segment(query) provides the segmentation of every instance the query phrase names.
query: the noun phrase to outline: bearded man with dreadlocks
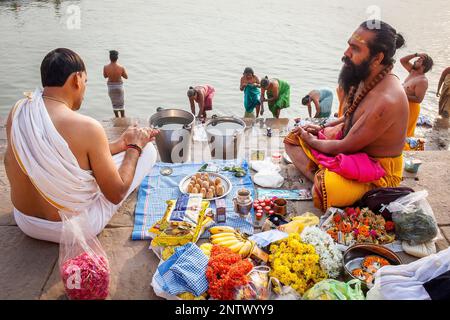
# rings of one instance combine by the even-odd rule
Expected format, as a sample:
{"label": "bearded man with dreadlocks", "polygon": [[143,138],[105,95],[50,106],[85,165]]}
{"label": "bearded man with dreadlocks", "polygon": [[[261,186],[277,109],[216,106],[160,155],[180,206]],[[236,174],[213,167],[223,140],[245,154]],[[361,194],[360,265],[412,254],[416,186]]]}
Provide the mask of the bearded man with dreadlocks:
{"label": "bearded man with dreadlocks", "polygon": [[297,168],[309,179],[314,182],[313,197],[315,206],[325,211],[329,207],[343,207],[352,205],[371,189],[379,187],[396,187],[401,183],[403,168],[402,150],[404,146],[408,119],[408,101],[401,83],[397,76],[392,73],[395,51],[404,45],[404,38],[389,24],[375,19],[361,24],[348,41],[348,47],[342,59],[343,64],[339,77],[339,84],[344,93],[344,115],[337,120],[322,126],[310,125],[294,129],[284,140],[286,151]]}

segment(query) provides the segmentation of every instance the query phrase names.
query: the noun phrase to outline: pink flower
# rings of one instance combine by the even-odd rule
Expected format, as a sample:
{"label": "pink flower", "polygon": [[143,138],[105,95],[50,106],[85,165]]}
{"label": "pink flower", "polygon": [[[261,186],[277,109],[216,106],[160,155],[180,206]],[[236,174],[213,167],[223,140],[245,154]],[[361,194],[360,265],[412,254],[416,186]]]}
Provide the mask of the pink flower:
{"label": "pink flower", "polygon": [[346,208],[345,212],[349,215],[355,215],[356,213],[356,212],[354,208]]}
{"label": "pink flower", "polygon": [[369,232],[370,236],[374,238],[378,237],[378,235],[376,231],[374,230],[370,230]]}

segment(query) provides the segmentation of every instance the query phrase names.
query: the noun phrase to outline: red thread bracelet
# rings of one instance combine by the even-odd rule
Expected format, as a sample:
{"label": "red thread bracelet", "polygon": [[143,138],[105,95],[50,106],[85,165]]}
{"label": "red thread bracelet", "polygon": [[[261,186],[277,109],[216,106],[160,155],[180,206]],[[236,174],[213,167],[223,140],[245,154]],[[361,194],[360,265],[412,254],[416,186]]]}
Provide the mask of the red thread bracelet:
{"label": "red thread bracelet", "polygon": [[140,156],[142,152],[142,148],[139,146],[135,144],[128,144],[127,147],[127,149],[131,149],[130,148],[137,150],[139,152],[139,156]]}

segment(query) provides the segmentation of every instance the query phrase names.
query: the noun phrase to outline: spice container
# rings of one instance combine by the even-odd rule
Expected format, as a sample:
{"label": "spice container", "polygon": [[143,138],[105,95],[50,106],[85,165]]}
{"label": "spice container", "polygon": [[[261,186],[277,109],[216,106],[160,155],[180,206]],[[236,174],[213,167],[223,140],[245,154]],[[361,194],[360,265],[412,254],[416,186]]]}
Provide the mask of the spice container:
{"label": "spice container", "polygon": [[282,198],[277,198],[279,199],[274,200],[273,205],[274,203],[274,209],[275,213],[280,214],[278,215],[285,216],[286,214],[287,206],[287,202],[286,200]]}
{"label": "spice container", "polygon": [[254,227],[258,229],[262,228],[262,224],[263,212],[261,211],[259,211],[255,213],[255,220]]}
{"label": "spice container", "polygon": [[272,162],[275,164],[279,164],[281,163],[282,155],[278,152],[274,152],[272,155]]}
{"label": "spice container", "polygon": [[244,188],[238,191],[234,199],[233,198],[234,208],[235,212],[242,216],[246,216],[250,212],[253,205],[253,201],[249,190],[248,190]]}
{"label": "spice container", "polygon": [[216,208],[216,212],[215,219],[217,223],[225,223],[226,221],[226,204],[225,199],[217,199],[215,200]]}

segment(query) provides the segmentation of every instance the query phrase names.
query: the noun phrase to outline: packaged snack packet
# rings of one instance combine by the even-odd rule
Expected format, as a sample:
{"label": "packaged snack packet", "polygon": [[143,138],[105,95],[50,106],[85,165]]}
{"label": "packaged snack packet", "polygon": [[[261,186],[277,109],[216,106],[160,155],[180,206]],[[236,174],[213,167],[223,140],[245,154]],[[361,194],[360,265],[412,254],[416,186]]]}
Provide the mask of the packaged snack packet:
{"label": "packaged snack packet", "polygon": [[198,239],[203,231],[214,222],[211,218],[206,216],[206,210],[209,205],[209,201],[202,201],[202,194],[183,194],[176,200],[171,200],[167,201],[167,209],[162,219],[149,230],[157,236],[152,241],[152,246],[174,246],[183,245],[189,242],[195,243]]}

